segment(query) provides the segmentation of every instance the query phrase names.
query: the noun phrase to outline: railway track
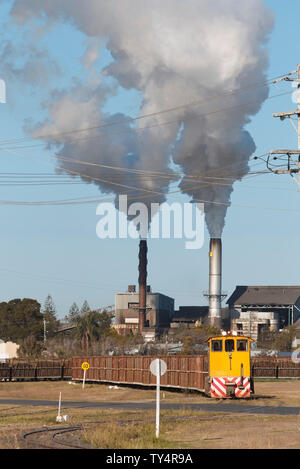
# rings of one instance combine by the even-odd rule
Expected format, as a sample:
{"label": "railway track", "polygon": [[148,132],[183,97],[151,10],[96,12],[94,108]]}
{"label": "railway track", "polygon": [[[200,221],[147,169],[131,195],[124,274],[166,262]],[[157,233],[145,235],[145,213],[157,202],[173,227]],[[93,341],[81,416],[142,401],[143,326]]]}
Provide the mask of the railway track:
{"label": "railway track", "polygon": [[[81,431],[91,425],[101,424],[103,425],[107,424],[107,420],[97,420],[95,421],[85,421],[78,425],[72,425],[61,427],[50,427],[37,429],[27,432],[22,435],[22,440],[27,449],[96,449],[75,439],[73,434],[71,439],[61,439],[62,435],[64,435]],[[165,421],[182,421],[186,420],[193,421],[203,421],[214,420],[218,418],[217,416],[207,417],[184,416],[180,417],[170,417],[165,419]],[[147,419],[122,419],[117,422],[120,426],[124,426],[146,422],[154,422],[155,418],[151,418]]]}
{"label": "railway track", "polygon": [[73,433],[79,431],[83,429],[82,425],[69,425],[71,426],[57,427],[50,427],[37,429],[27,432],[22,435],[23,444],[25,444],[26,449],[92,449],[91,447],[82,443],[77,442],[73,436],[71,440],[62,439],[57,437],[67,434]]}

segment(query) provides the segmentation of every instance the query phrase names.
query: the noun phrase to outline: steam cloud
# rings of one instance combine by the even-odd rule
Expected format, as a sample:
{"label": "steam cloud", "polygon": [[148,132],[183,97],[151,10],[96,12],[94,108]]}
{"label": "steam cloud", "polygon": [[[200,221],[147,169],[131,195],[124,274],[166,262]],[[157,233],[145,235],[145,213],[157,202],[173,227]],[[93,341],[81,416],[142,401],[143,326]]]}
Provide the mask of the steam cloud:
{"label": "steam cloud", "polygon": [[[249,157],[255,150],[255,143],[244,127],[258,111],[268,95],[268,87],[258,87],[245,92],[209,100],[227,91],[245,87],[249,84],[264,81],[268,62],[265,44],[273,24],[273,16],[261,0],[96,0],[69,0],[15,0],[11,12],[13,19],[22,26],[36,18],[53,25],[60,21],[67,21],[86,35],[87,50],[82,60],[83,66],[93,68],[93,78],[83,86],[79,84],[49,101],[49,121],[41,123],[32,131],[34,135],[59,133],[73,129],[91,127],[101,123],[124,122],[120,125],[92,131],[91,138],[84,139],[84,134],[59,140],[63,145],[58,153],[58,157],[65,157],[69,160],[61,162],[62,167],[80,174],[84,180],[98,184],[103,192],[127,194],[137,201],[162,203],[166,197],[171,179],[170,158],[178,165],[183,176],[179,188],[193,200],[205,201],[206,221],[211,237],[220,237],[224,226],[224,222],[234,182],[247,174]],[[105,42],[114,60],[104,71],[105,75],[113,77],[115,86],[138,90],[142,97],[140,116],[188,103],[193,105],[138,121],[134,127],[125,114],[107,115],[101,110],[113,90],[104,86],[94,67],[99,55],[99,46]],[[162,171],[170,174],[170,178],[158,179],[131,173],[113,171],[93,166],[81,166],[76,160],[93,163],[144,170]],[[145,191],[125,189],[127,186],[139,188],[143,187]],[[203,177],[200,182],[189,178],[191,176]],[[50,143],[56,143],[55,138],[44,138]],[[217,112],[223,108],[227,112]],[[202,100],[202,105],[195,104]]]}

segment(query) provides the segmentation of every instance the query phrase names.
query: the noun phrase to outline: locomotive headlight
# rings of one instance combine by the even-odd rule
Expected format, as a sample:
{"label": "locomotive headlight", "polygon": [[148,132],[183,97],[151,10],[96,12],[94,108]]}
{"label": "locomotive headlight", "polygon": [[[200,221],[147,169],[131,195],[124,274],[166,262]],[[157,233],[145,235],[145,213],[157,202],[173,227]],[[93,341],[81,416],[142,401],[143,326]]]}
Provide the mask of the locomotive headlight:
{"label": "locomotive headlight", "polygon": [[233,330],[232,335],[237,336],[237,331],[234,331]]}
{"label": "locomotive headlight", "polygon": [[225,336],[227,335],[226,331],[222,331],[222,335]]}

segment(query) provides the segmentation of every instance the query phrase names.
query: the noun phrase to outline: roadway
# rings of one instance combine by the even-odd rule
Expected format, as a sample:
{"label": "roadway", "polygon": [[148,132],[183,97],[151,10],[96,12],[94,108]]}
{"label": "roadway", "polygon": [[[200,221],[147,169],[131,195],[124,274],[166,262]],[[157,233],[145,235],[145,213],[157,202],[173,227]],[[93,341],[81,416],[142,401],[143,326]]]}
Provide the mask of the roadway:
{"label": "roadway", "polygon": [[[199,404],[195,403],[187,403],[183,404],[177,403],[161,403],[161,410],[174,410],[187,409],[197,411],[231,413],[269,415],[300,415],[300,407],[284,406],[257,406],[244,403],[226,402],[221,401],[216,403],[203,403]],[[156,401],[145,401],[99,402],[63,401],[61,405],[64,408],[98,408],[122,410],[154,410],[156,405]],[[0,399],[0,405],[7,405],[34,406],[53,406],[58,407],[58,402],[49,400],[10,399]]]}

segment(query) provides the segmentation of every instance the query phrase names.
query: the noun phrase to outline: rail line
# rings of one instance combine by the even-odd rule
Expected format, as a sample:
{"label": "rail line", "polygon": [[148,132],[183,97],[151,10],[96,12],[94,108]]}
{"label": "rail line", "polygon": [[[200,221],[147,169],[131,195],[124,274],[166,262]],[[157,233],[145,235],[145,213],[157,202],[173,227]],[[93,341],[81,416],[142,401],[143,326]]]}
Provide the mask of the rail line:
{"label": "rail line", "polygon": [[[86,444],[82,444],[72,441],[64,441],[57,438],[60,435],[84,430],[87,426],[92,425],[101,424],[106,425],[108,420],[97,420],[95,421],[85,421],[78,425],[72,425],[61,427],[51,427],[36,429],[22,434],[22,440],[26,442],[26,445],[30,446],[34,445],[34,449],[57,449],[63,447],[67,449],[96,449]],[[176,417],[168,417],[163,420],[172,422],[186,421],[206,421],[219,419],[218,416],[203,417],[191,416],[180,416]],[[133,424],[154,422],[156,418],[150,418],[146,419],[122,419],[115,422],[121,426],[125,426]],[[42,435],[46,437],[44,440],[40,438]]]}
{"label": "rail line", "polygon": [[[34,443],[34,449],[40,449],[38,448],[49,449],[56,449],[62,446],[72,449],[87,449],[87,445],[81,445],[59,440],[56,437],[61,434],[82,430],[83,427],[80,425],[71,425],[73,426],[43,428],[41,429],[37,429],[27,432],[22,435],[22,440],[26,442],[26,446],[32,446]],[[46,442],[36,436],[46,435]],[[50,442],[48,439],[50,436]]]}

